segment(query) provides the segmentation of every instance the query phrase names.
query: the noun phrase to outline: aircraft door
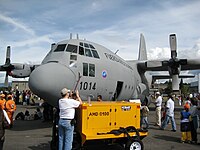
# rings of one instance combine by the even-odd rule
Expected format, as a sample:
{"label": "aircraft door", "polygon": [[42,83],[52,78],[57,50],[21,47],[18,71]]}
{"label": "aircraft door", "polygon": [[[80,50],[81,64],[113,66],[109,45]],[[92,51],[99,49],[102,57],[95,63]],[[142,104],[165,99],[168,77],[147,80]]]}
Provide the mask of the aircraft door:
{"label": "aircraft door", "polygon": [[120,94],[123,86],[123,82],[121,81],[117,81],[117,86],[114,94],[112,100],[115,101],[116,101]]}

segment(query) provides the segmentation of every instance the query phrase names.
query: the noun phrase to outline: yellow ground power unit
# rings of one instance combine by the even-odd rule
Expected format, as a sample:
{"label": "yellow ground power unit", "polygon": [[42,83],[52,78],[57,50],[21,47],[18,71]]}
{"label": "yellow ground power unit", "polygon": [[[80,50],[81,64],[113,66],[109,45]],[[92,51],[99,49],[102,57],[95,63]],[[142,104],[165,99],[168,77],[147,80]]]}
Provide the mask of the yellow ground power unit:
{"label": "yellow ground power unit", "polygon": [[108,141],[112,143],[116,142],[126,147],[124,148],[129,150],[136,149],[143,149],[143,144],[141,140],[148,135],[148,131],[140,129],[140,103],[121,101],[123,102],[99,102],[83,103],[81,107],[76,111],[76,120],[77,122],[75,128],[76,135],[74,137],[74,147],[82,147],[88,141],[97,140]]}

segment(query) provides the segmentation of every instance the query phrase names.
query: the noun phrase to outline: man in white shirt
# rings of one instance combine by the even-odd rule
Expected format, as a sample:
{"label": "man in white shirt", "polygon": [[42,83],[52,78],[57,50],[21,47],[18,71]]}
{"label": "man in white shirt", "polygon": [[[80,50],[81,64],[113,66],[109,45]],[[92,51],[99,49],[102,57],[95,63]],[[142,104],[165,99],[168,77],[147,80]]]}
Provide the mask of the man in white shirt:
{"label": "man in white shirt", "polygon": [[172,128],[172,130],[170,131],[176,132],[176,125],[174,117],[174,101],[172,95],[169,94],[168,97],[170,99],[167,100],[166,107],[166,116],[161,126],[161,129],[164,130],[169,121],[169,118],[171,120]]}
{"label": "man in white shirt", "polygon": [[156,107],[156,121],[155,126],[161,126],[161,113],[162,101],[162,97],[160,96],[160,92],[156,92],[156,99],[154,103]]}
{"label": "man in white shirt", "polygon": [[70,91],[65,88],[61,91],[62,98],[59,101],[59,108],[60,112],[59,115],[60,117],[58,125],[59,137],[59,150],[71,150],[72,148],[73,136],[74,126],[72,123],[73,120],[75,115],[75,108],[78,108],[82,103],[82,101],[79,95],[79,93],[80,92],[76,91],[77,100],[75,100],[69,97],[70,93]]}

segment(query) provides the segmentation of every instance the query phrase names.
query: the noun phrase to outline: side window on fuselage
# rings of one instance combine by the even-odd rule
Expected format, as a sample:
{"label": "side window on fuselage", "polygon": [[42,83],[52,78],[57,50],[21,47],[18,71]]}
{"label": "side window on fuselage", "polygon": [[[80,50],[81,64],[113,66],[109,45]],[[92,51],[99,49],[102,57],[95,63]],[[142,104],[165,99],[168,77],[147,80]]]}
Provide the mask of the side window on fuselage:
{"label": "side window on fuselage", "polygon": [[83,76],[88,76],[88,64],[87,63],[83,63]]}
{"label": "side window on fuselage", "polygon": [[95,65],[93,64],[89,64],[89,76],[91,77],[95,77]]}
{"label": "side window on fuselage", "polygon": [[95,65],[93,64],[83,63],[83,76],[95,77]]}

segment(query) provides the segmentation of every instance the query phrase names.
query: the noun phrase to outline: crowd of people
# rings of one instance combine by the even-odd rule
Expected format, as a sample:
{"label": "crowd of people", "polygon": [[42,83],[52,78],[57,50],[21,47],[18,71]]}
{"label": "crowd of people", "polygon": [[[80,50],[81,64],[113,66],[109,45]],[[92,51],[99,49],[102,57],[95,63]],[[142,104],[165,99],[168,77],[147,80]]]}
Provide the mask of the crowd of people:
{"label": "crowd of people", "polygon": [[[31,90],[25,90],[21,92],[20,93],[17,89],[16,91],[0,91],[0,150],[3,149],[3,144],[5,140],[5,129],[9,129],[13,128],[14,122],[14,120],[43,120],[43,122],[50,121],[52,121],[53,117],[53,107],[47,103],[42,101],[43,100],[39,101],[41,103],[37,104],[35,102],[36,96],[29,91]],[[15,104],[21,105],[32,106],[36,106],[36,108],[34,112],[29,112],[29,109],[26,109],[25,112],[20,112],[15,115],[15,117],[14,118],[14,114],[17,108],[17,105]],[[42,107],[43,113],[41,110]]]}
{"label": "crowd of people", "polygon": [[23,105],[35,105],[35,100],[37,97],[37,96],[33,94],[30,90],[26,90],[20,91],[16,89],[13,93],[16,104]]}
{"label": "crowd of people", "polygon": [[39,107],[37,108],[36,108],[35,112],[32,114],[30,113],[28,109],[27,108],[23,114],[23,112],[19,112],[15,117],[15,120],[39,120],[43,118],[43,115]]}
{"label": "crowd of people", "polygon": [[[181,135],[181,139],[180,137],[182,143],[197,143],[197,130],[199,126],[200,104],[200,95],[194,96],[191,93],[185,100],[180,96],[175,97],[174,95],[169,94],[167,99],[165,102],[160,92],[155,92],[155,100],[153,103],[155,106],[155,118],[156,118],[154,126],[157,126],[159,129],[164,130],[171,120],[172,131],[176,132],[177,128],[175,119],[174,115],[175,101],[177,100],[178,104],[184,108],[180,113],[180,117],[181,121],[180,125]],[[73,135],[75,118],[75,109],[79,107],[82,103],[80,96],[78,91],[73,92],[65,88],[61,90],[61,97],[58,102],[59,113],[58,130],[58,144],[59,150],[65,149],[66,150],[71,150],[72,146]],[[22,92],[15,92],[15,94],[9,93],[0,93],[0,150],[2,146],[3,148],[6,121],[10,129],[13,125],[13,115],[16,109],[15,101],[19,104],[26,105],[35,104],[30,91],[24,91]],[[27,108],[24,112],[20,112],[16,115],[15,120],[21,119],[22,120],[36,120],[43,119],[43,121],[49,121],[53,119],[53,107],[46,102],[43,102],[40,106],[36,108],[35,112],[31,115]],[[149,109],[146,101],[141,104],[141,118],[140,122],[141,128],[145,129],[149,129],[149,124],[148,119]],[[97,99],[98,102],[102,102],[102,96],[98,94]],[[43,109],[43,113],[41,112],[40,107],[44,108]]]}
{"label": "crowd of people", "polygon": [[[180,141],[183,143],[190,143],[197,144],[198,139],[197,138],[197,131],[200,126],[199,127],[200,122],[199,117],[200,119],[200,95],[193,96],[195,95],[189,93],[188,97],[186,97],[185,101],[181,96],[177,96],[169,94],[167,99],[164,103],[163,97],[162,97],[160,92],[156,92],[155,95],[155,100],[153,103],[155,106],[155,118],[156,118],[154,126],[158,126],[159,129],[164,130],[171,120],[171,124],[172,128],[171,131],[175,133],[177,129],[174,115],[175,103],[176,99],[178,101],[178,105],[183,107],[183,109],[180,113],[180,117],[181,121],[180,126],[181,136]],[[149,109],[148,110],[147,104],[143,103],[142,102],[141,109],[141,128],[143,128],[148,129],[149,125],[148,120],[147,118]]]}

